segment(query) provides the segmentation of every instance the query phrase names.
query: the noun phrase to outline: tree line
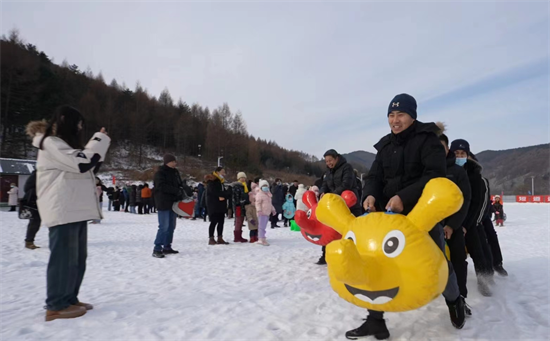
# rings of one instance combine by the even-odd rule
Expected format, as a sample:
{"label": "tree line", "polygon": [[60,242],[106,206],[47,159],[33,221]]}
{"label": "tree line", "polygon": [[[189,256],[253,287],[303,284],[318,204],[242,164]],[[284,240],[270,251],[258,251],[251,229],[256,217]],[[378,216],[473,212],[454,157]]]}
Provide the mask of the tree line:
{"label": "tree line", "polygon": [[158,98],[150,94],[138,83],[133,90],[113,79],[108,85],[100,72],[95,76],[89,68],[83,72],[77,65],[64,61],[58,65],[34,45],[23,41],[15,29],[0,39],[1,65],[1,127],[0,152],[2,157],[27,158],[35,153],[24,130],[28,121],[49,118],[58,105],[68,104],[78,108],[86,118],[84,136],[89,136],[104,125],[111,136],[114,147],[118,143],[131,146],[130,153],[141,161],[146,146],[154,146],[165,152],[172,152],[180,155],[200,157],[214,162],[221,155],[226,166],[246,170],[254,174],[261,174],[264,168],[320,177],[324,171],[324,167],[316,157],[299,151],[284,149],[272,141],[263,140],[248,133],[246,123],[240,111],[232,112],[227,102],[212,110],[197,103],[189,104],[181,99],[174,101],[168,89],[164,89]]}

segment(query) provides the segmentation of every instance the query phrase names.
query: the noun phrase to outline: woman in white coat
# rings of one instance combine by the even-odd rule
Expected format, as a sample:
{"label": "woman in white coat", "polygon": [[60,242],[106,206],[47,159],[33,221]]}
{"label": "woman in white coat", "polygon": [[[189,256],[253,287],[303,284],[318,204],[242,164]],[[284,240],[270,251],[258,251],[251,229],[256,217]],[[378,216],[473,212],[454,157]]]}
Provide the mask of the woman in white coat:
{"label": "woman in white coat", "polygon": [[8,204],[10,207],[10,212],[15,211],[18,204],[18,188],[15,183],[12,183],[10,186],[10,191],[6,192],[9,194]]}
{"label": "woman in white coat", "polygon": [[62,318],[72,318],[82,316],[94,306],[78,301],[78,294],[85,273],[87,253],[87,221],[102,218],[96,191],[94,171],[98,170],[110,145],[110,139],[103,128],[95,134],[84,148],[79,142],[84,119],[78,110],[69,106],[62,106],[57,109],[52,119],[47,125],[42,121],[31,122],[27,127],[27,133],[33,137],[33,145],[39,148],[37,162],[37,204],[43,222],[49,229],[49,238],[50,256],[47,271],[46,321]]}

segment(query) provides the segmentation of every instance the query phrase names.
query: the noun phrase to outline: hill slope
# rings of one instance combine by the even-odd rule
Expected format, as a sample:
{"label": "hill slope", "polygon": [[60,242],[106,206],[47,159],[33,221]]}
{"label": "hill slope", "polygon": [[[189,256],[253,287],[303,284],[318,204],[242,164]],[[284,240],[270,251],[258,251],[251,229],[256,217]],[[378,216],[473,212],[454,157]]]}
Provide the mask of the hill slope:
{"label": "hill slope", "polygon": [[[550,144],[532,146],[496,151],[489,150],[481,152],[476,155],[483,168],[483,175],[489,179],[492,193],[517,194],[527,194],[531,189],[532,176],[534,176],[535,194],[550,194]],[[359,164],[369,170],[375,158],[375,154],[364,151],[355,151],[351,153],[343,154],[350,163]]]}

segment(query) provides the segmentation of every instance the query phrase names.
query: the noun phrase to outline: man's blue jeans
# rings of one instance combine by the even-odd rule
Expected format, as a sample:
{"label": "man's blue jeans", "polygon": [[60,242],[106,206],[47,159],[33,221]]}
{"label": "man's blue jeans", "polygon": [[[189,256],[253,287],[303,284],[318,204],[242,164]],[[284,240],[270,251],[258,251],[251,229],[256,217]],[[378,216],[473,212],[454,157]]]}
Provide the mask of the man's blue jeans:
{"label": "man's blue jeans", "polygon": [[176,213],[171,210],[158,210],[158,216],[159,226],[154,244],[155,244],[154,251],[161,251],[164,249],[170,250],[173,239],[177,216]]}

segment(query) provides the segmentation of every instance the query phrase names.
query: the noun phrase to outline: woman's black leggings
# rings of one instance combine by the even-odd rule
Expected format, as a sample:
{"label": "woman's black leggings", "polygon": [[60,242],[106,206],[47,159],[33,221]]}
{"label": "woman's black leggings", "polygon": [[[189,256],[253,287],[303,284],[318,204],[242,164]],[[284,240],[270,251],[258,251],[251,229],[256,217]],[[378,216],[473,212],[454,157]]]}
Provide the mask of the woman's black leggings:
{"label": "woman's black leggings", "polygon": [[209,233],[209,237],[214,237],[214,232],[216,228],[216,224],[217,226],[217,233],[218,237],[222,237],[223,235],[224,222],[225,218],[225,213],[220,213],[222,214],[210,214],[209,216],[210,220]]}

